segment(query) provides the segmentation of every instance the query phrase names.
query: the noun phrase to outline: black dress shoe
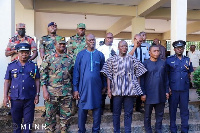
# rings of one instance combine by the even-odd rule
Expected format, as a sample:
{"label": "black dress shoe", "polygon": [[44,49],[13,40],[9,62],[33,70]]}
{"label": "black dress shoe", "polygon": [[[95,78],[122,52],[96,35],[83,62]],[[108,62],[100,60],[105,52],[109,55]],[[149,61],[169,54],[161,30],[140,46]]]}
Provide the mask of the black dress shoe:
{"label": "black dress shoe", "polygon": [[138,109],[140,110],[136,110],[136,112],[139,112],[143,114],[144,112],[144,110],[142,109]]}

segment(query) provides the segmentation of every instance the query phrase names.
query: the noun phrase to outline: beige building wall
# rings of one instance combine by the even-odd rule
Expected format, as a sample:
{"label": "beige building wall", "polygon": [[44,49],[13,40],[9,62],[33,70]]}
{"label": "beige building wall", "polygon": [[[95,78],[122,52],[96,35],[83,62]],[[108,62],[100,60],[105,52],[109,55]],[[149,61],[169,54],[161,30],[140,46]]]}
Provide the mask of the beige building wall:
{"label": "beige building wall", "polygon": [[34,14],[35,16],[35,11],[31,9],[24,9],[23,5],[21,4],[19,0],[15,0],[15,23],[25,23],[26,25],[26,34],[32,37],[36,36],[35,35],[35,18]]}

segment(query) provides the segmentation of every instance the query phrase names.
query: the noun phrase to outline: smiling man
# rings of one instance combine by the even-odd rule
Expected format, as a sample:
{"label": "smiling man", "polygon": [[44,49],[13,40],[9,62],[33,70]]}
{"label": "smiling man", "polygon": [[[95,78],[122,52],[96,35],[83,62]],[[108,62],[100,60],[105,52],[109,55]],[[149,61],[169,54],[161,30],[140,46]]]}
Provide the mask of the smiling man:
{"label": "smiling man", "polygon": [[[39,91],[40,84],[39,79],[40,77],[38,68],[36,64],[29,60],[28,60],[30,55],[31,45],[27,43],[21,43],[15,46],[16,51],[17,49],[19,59],[12,62],[8,65],[5,77],[4,88],[4,98],[3,102],[4,106],[7,106],[8,102],[8,92],[10,89],[11,95],[10,93],[11,101],[11,107],[12,119],[13,123],[17,124],[17,129],[13,129],[13,133],[21,133],[22,128],[21,127],[22,125],[28,128],[24,129],[24,133],[30,133],[32,129],[32,125],[34,118],[34,114],[35,104],[38,104],[39,100],[39,95],[40,89]],[[23,119],[24,117],[23,124],[22,123],[22,117]]]}
{"label": "smiling man", "polygon": [[100,131],[101,113],[101,109],[102,91],[106,86],[106,82],[105,78],[100,72],[100,71],[104,64],[105,60],[104,54],[95,49],[96,42],[95,37],[93,34],[88,34],[86,37],[87,49],[85,49],[78,53],[75,64],[73,74],[73,84],[74,98],[79,101],[78,102],[78,108],[79,106],[78,113],[78,126],[79,130],[78,133],[84,133],[86,132],[85,125],[87,118],[87,116],[88,110],[92,110],[93,114],[93,126],[92,131],[93,133],[97,133]]}

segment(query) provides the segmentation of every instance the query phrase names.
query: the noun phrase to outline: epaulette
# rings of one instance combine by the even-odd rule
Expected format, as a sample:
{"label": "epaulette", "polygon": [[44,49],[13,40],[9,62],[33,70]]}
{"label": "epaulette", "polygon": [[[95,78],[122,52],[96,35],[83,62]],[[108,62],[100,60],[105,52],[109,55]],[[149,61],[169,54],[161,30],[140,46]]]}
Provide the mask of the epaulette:
{"label": "epaulette", "polygon": [[50,36],[47,35],[46,36],[42,36],[42,38],[46,38]]}
{"label": "epaulette", "polygon": [[75,35],[74,35],[69,38],[71,39],[75,37],[77,36]]}
{"label": "epaulette", "polygon": [[9,65],[17,62],[19,60],[15,60],[13,61],[8,64]]}
{"label": "epaulette", "polygon": [[15,35],[9,39],[12,41],[15,41],[17,37],[17,35]]}
{"label": "epaulette", "polygon": [[34,63],[34,64],[36,63],[32,60],[28,60],[29,63]]}
{"label": "epaulette", "polygon": [[25,37],[31,38],[33,37],[27,36]]}

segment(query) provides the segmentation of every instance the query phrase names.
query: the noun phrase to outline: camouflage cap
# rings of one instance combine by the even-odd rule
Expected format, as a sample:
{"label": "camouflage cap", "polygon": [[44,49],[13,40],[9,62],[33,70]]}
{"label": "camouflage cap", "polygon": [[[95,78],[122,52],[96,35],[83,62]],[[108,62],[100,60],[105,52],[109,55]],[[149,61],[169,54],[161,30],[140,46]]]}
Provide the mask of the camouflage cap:
{"label": "camouflage cap", "polygon": [[78,25],[77,23],[77,28],[84,28],[85,30],[86,26],[84,23],[79,23]]}
{"label": "camouflage cap", "polygon": [[66,43],[65,37],[57,36],[56,38],[56,42],[59,43]]}
{"label": "camouflage cap", "polygon": [[25,28],[25,24],[23,23],[17,23],[16,25],[16,29],[19,28]]}

